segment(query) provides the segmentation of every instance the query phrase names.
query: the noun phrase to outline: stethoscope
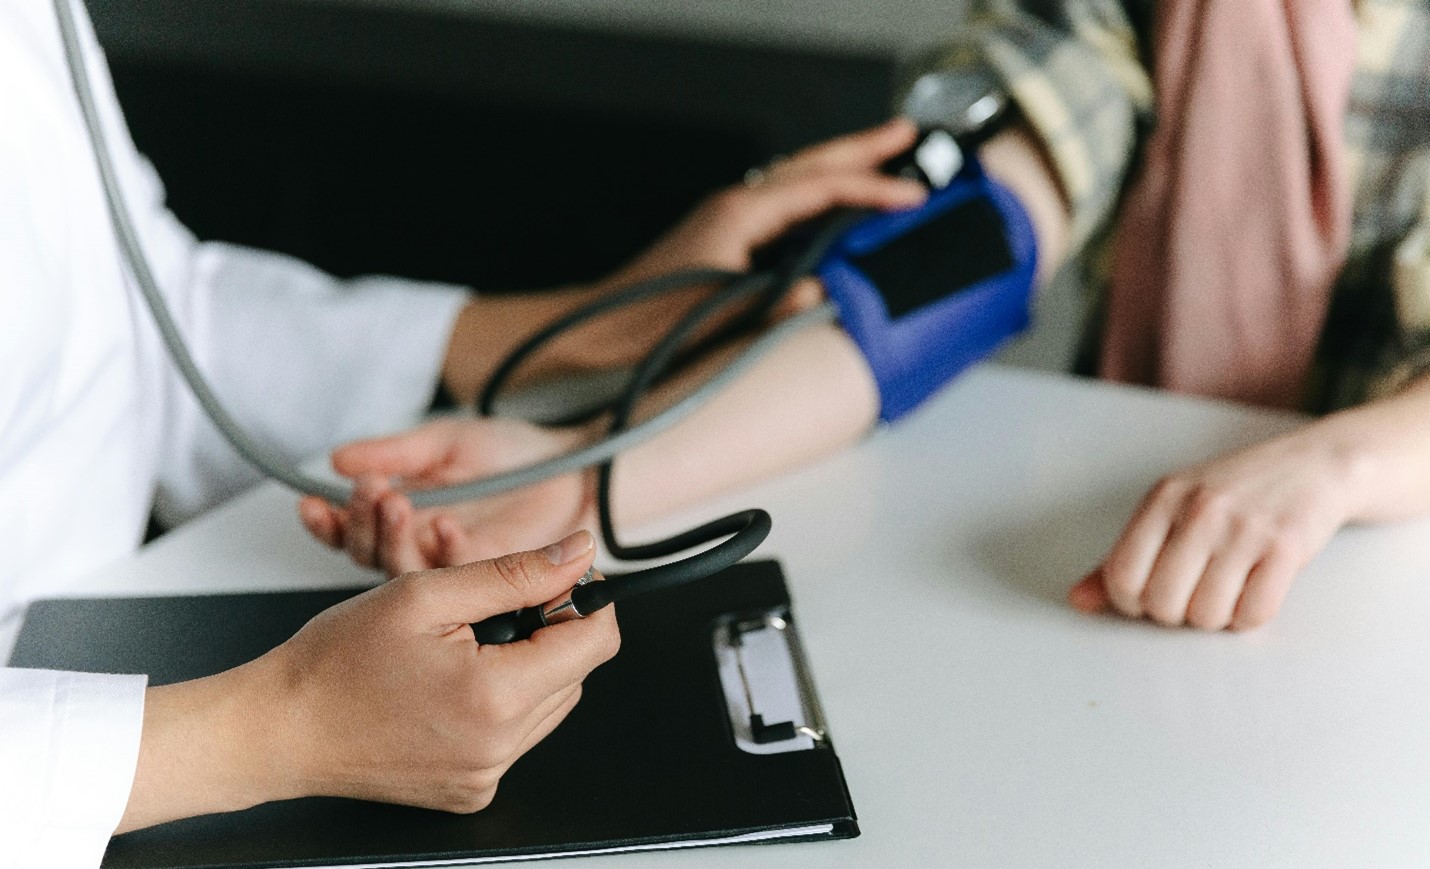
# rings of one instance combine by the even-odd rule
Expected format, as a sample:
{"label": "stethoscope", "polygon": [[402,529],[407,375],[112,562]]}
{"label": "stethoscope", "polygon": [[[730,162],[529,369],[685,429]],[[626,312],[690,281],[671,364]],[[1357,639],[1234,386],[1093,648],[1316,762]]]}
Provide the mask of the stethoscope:
{"label": "stethoscope", "polygon": [[[768,512],[757,508],[737,512],[673,536],[643,544],[624,544],[617,539],[611,518],[610,495],[613,458],[621,452],[675,425],[796,331],[835,319],[834,308],[827,303],[786,319],[761,333],[726,367],[670,407],[635,426],[629,421],[638,399],[661,377],[672,369],[703,324],[741,302],[750,307],[713,337],[727,339],[760,323],[796,281],[814,270],[830,247],[864,213],[848,211],[824,221],[805,240],[789,245],[774,266],[744,273],[709,269],[685,270],[636,283],[556,320],[523,343],[497,368],[478,400],[479,413],[488,414],[502,385],[528,356],[561,332],[620,307],[681,288],[714,284],[715,290],[691,310],[637,363],[623,389],[607,408],[610,420],[606,436],[597,442],[552,459],[458,485],[407,493],[415,507],[432,507],[485,497],[592,466],[598,466],[597,507],[603,541],[611,556],[625,561],[664,558],[725,537],[723,541],[694,555],[599,582],[583,582],[550,604],[495,616],[473,626],[478,642],[499,643],[522,639],[545,625],[585,616],[620,600],[706,578],[738,562],[762,544],[773,526]],[[196,365],[155,280],[123,198],[96,107],[69,0],[54,0],[64,51],[98,169],[119,246],[169,354],[203,411],[237,452],[265,474],[302,493],[345,504],[352,494],[349,486],[307,475],[243,429],[224,407]]]}

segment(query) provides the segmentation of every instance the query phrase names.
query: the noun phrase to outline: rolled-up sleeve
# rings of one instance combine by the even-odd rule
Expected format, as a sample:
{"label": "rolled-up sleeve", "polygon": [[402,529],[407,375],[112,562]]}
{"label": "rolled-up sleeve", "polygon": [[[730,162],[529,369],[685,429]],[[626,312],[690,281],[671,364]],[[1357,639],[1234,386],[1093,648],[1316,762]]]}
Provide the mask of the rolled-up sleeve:
{"label": "rolled-up sleeve", "polygon": [[1430,195],[1427,199],[1427,219],[1415,228],[1396,248],[1391,273],[1391,278],[1399,337],[1390,364],[1384,367],[1372,384],[1370,393],[1373,398],[1389,395],[1402,389],[1411,382],[1430,376]]}
{"label": "rolled-up sleeve", "polygon": [[[1350,261],[1337,290],[1370,311],[1390,310],[1385,322],[1364,327],[1365,337],[1340,348],[1322,347],[1348,384],[1338,405],[1392,394],[1410,382],[1430,376],[1430,39],[1430,5],[1405,2],[1374,2],[1359,5],[1358,67],[1346,120],[1347,145],[1357,198]],[[1385,306],[1383,288],[1388,281],[1392,306]],[[1362,350],[1359,344],[1374,344],[1372,353]]]}
{"label": "rolled-up sleeve", "polygon": [[954,40],[919,61],[909,71],[914,74],[966,64],[971,57],[980,56],[1002,80],[1033,132],[1043,142],[1067,199],[1072,219],[1072,242],[1080,245],[1110,220],[1153,105],[1151,79],[1140,58],[1137,36],[1121,3],[1116,0],[1073,0],[1057,4],[1026,4],[1006,1],[977,3],[967,25]]}
{"label": "rolled-up sleeve", "polygon": [[109,839],[123,816],[134,777],[142,729],[145,677],[105,675],[7,668],[0,669],[0,866],[88,869],[99,865]]}

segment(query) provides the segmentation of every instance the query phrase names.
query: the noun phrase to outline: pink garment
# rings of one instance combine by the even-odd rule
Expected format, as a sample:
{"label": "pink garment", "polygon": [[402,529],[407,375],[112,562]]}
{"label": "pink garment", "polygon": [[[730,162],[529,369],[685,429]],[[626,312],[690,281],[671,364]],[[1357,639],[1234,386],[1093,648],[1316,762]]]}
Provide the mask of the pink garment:
{"label": "pink garment", "polygon": [[1356,25],[1350,0],[1162,0],[1156,34],[1157,127],[1148,144],[1141,173],[1123,205],[1115,248],[1100,372],[1109,379],[1155,385],[1178,391],[1288,408],[1298,403],[1350,236],[1351,202],[1342,129],[1356,60]]}

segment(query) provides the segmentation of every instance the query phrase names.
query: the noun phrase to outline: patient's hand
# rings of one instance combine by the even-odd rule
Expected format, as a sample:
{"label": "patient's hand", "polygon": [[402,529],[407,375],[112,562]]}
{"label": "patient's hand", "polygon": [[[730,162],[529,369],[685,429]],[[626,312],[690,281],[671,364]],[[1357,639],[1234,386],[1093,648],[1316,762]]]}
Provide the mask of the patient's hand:
{"label": "patient's hand", "polygon": [[579,528],[595,526],[590,475],[571,474],[481,500],[434,508],[415,509],[402,491],[448,485],[500,472],[569,451],[585,438],[581,430],[546,428],[511,419],[441,419],[395,436],[351,443],[333,452],[332,463],[337,472],[356,480],[354,496],[346,507],[337,507],[317,497],[305,497],[298,508],[304,524],[315,537],[332,547],[344,549],[360,565],[380,567],[391,576],[414,570],[456,565],[530,548]]}
{"label": "patient's hand", "polygon": [[1094,612],[1111,607],[1130,617],[1147,617],[1166,625],[1188,625],[1205,630],[1246,629],[1264,624],[1275,616],[1295,578],[1343,524],[1353,518],[1352,461],[1326,425],[1313,426],[1166,476],[1145,497],[1103,563],[1070,590],[1069,600],[1079,610]]}

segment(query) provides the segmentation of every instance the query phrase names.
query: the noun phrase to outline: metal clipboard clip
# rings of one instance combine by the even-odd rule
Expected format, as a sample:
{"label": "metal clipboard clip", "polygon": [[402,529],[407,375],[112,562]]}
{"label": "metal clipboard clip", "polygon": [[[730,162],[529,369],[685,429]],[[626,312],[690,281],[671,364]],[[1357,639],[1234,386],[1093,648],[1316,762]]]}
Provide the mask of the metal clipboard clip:
{"label": "metal clipboard clip", "polygon": [[734,741],[741,750],[756,754],[771,754],[829,747],[828,732],[800,640],[786,606],[768,612],[733,616],[716,625],[713,643]]}

